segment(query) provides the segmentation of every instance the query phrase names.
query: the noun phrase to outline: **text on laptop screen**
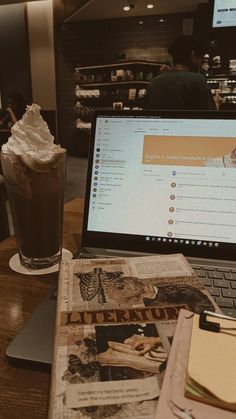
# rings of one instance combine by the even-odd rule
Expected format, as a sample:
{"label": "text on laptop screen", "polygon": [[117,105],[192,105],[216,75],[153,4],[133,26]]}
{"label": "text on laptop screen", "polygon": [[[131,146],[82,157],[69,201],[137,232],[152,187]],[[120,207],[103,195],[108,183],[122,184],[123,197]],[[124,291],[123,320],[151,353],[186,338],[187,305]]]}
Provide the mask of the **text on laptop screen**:
{"label": "text on laptop screen", "polygon": [[193,245],[218,247],[224,243],[236,243],[236,166],[235,155],[236,139],[235,120],[216,119],[212,121],[208,119],[166,118],[134,116],[104,116],[97,117],[95,132],[95,140],[87,227],[89,231],[114,233],[141,236],[147,241],[153,240],[178,242]]}

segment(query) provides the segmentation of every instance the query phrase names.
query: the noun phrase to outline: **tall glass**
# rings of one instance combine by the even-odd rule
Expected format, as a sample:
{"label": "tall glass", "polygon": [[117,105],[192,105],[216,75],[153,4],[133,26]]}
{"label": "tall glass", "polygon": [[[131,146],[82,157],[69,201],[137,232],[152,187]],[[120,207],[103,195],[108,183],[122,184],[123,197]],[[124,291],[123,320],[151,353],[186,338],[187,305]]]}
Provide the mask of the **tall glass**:
{"label": "tall glass", "polygon": [[35,161],[33,158],[19,155],[1,153],[1,159],[2,169],[5,180],[8,198],[10,205],[20,261],[23,266],[32,269],[48,268],[60,261],[62,253],[63,221],[64,192],[65,186],[66,152],[63,148],[62,152],[55,153],[52,160],[45,162]]}

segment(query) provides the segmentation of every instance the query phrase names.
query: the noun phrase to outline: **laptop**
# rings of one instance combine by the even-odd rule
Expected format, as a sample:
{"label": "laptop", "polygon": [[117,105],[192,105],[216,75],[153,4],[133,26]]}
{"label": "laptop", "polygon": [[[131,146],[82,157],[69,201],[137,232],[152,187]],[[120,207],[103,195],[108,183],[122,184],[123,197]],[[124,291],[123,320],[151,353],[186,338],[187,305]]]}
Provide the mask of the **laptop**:
{"label": "laptop", "polygon": [[[235,154],[236,140],[236,113],[231,111],[203,111],[98,110],[94,113],[91,132],[82,238],[82,246],[76,257],[104,257],[172,253],[183,253],[188,259],[225,313],[236,316],[236,184],[236,158]],[[56,302],[54,294],[50,293],[44,300],[8,348],[6,353],[10,363],[22,365],[51,366]]]}

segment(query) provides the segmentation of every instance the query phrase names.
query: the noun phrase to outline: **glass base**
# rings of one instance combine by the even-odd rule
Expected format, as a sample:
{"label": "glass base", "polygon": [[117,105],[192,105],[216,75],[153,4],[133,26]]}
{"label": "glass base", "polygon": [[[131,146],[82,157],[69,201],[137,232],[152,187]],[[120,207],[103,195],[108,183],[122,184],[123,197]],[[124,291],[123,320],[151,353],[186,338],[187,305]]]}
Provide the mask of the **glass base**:
{"label": "glass base", "polygon": [[[43,268],[35,269],[31,269],[24,266],[23,266],[21,262],[20,263],[19,253],[17,253],[11,257],[9,261],[9,267],[14,271],[21,274],[26,275],[34,275],[32,276],[39,275],[45,275],[53,273],[58,272],[60,267],[60,263],[58,263],[48,268],[42,269]],[[71,259],[73,258],[73,254],[68,250],[64,248],[62,250],[62,261],[66,261]]]}
{"label": "glass base", "polygon": [[23,255],[19,252],[20,263],[27,268],[32,269],[37,269],[35,270],[48,268],[60,262],[62,257],[62,253],[61,249],[58,253],[52,256],[43,258],[29,258]]}

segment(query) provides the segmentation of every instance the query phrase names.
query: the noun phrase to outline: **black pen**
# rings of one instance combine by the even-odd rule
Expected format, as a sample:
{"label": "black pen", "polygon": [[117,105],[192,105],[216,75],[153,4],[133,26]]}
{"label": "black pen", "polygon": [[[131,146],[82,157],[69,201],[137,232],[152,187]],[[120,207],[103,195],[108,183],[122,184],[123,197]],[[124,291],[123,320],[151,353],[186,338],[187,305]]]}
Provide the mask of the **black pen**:
{"label": "black pen", "polygon": [[236,330],[236,327],[223,327],[218,323],[207,320],[207,316],[208,316],[221,319],[233,321],[236,321],[236,318],[224,315],[224,314],[217,313],[205,310],[201,314],[200,312],[199,321],[199,328],[210,331],[214,332],[218,332],[228,330]]}

